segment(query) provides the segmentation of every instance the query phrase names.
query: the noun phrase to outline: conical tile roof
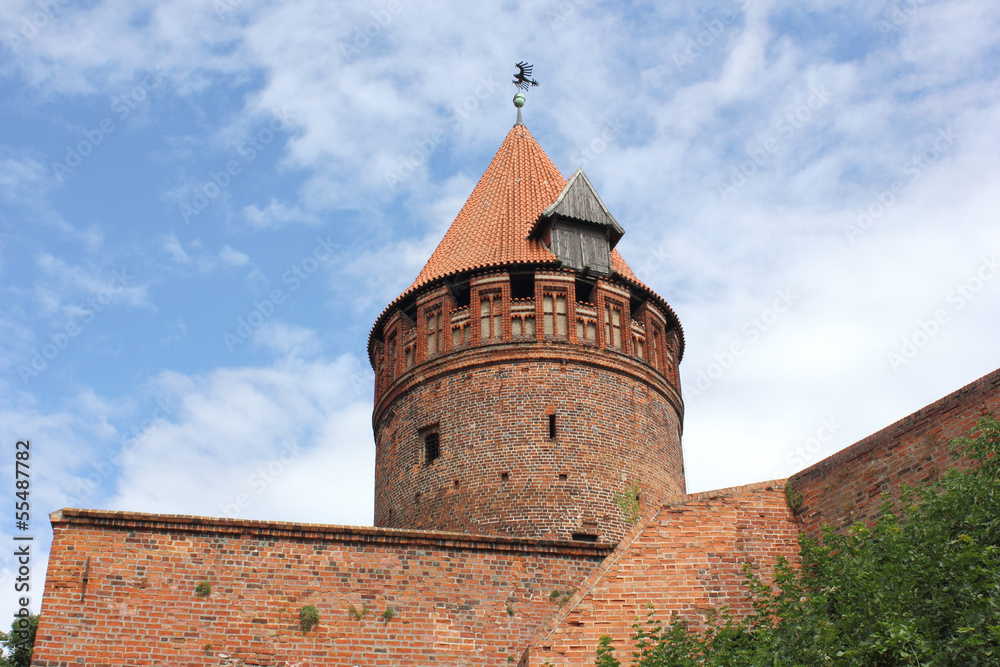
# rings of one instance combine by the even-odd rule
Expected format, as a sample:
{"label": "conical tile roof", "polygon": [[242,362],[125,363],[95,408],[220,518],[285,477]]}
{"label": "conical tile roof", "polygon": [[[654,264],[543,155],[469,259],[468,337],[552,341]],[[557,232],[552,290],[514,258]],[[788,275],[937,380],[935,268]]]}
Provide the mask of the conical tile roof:
{"label": "conical tile roof", "polygon": [[[482,177],[430,258],[404,295],[440,278],[472,270],[520,264],[558,263],[558,258],[536,238],[528,238],[529,233],[542,212],[559,198],[568,183],[524,125],[518,124],[511,129]],[[634,281],[635,277],[617,252],[612,251],[612,265],[615,270]]]}
{"label": "conical tile roof", "polygon": [[528,233],[541,212],[559,197],[567,182],[524,125],[515,125],[509,132],[489,166],[432,255],[410,288],[414,289],[443,276],[474,269],[524,263],[556,263],[557,257],[543,246],[539,239],[527,239]]}
{"label": "conical tile roof", "polygon": [[[546,248],[539,238],[529,238],[530,233],[541,214],[560,197],[568,183],[523,124],[518,123],[511,129],[483,175],[435,250],[413,283],[381,313],[372,329],[374,334],[383,318],[396,304],[421,288],[441,279],[472,271],[519,265],[560,264],[557,256]],[[612,269],[624,279],[652,295],[677,320],[669,305],[638,279],[617,251],[612,248],[610,255]]]}

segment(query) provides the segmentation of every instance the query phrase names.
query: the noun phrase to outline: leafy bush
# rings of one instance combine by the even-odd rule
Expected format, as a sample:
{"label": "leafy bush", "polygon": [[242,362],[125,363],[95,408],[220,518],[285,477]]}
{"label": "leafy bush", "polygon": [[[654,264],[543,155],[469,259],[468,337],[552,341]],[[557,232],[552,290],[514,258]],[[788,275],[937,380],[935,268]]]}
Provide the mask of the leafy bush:
{"label": "leafy bush", "polygon": [[[888,501],[883,504],[879,520],[870,528],[858,524],[844,534],[827,529],[821,541],[800,538],[802,569],[794,569],[782,558],[776,565],[774,586],[766,584],[748,567],[744,570],[753,611],[739,622],[725,616],[709,620],[706,633],[694,633],[675,617],[665,628],[651,609],[646,620],[633,624],[635,647],[632,664],[641,667],[707,667],[736,665],[797,667],[862,665],[866,667],[1000,665],[1000,421],[990,416],[981,418],[969,436],[952,442],[957,457],[963,454],[978,464],[969,470],[950,469],[938,482],[918,488],[901,488],[901,510],[895,512]],[[620,667],[610,637],[604,635],[598,644],[597,667]]]}
{"label": "leafy bush", "polygon": [[0,667],[29,667],[40,615],[31,615],[25,618],[15,618],[11,625],[10,633],[0,632]]}

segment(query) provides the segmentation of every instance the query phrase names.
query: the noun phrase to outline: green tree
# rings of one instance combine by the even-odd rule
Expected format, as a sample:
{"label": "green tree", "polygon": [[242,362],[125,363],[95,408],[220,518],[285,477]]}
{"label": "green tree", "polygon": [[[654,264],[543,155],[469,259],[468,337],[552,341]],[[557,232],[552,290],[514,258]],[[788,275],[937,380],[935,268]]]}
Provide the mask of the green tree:
{"label": "green tree", "polygon": [[[977,464],[969,469],[952,468],[937,482],[917,488],[901,488],[899,511],[886,501],[873,528],[857,525],[844,534],[827,529],[821,541],[800,538],[802,568],[794,569],[783,558],[776,563],[774,585],[764,583],[752,570],[746,568],[748,592],[753,611],[738,623],[729,618],[709,619],[707,632],[693,633],[675,618],[664,628],[652,612],[644,622],[635,622],[633,665],[641,667],[673,667],[738,665],[798,667],[862,665],[866,667],[1000,665],[1000,422],[991,415],[981,419],[967,437],[952,442],[957,457],[966,456]],[[610,636],[598,646],[598,666],[616,667]]]}
{"label": "green tree", "polygon": [[0,633],[0,667],[29,667],[39,619],[39,615],[32,615],[27,618],[27,628],[21,625],[21,619],[15,619],[11,626],[11,631],[7,633]]}

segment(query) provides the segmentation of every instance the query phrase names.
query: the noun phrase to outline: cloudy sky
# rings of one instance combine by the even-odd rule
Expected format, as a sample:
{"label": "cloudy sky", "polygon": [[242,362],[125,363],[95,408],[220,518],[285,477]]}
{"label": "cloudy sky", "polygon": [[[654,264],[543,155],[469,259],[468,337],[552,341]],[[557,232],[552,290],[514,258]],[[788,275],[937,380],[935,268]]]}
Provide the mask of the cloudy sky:
{"label": "cloudy sky", "polygon": [[[524,121],[565,176],[581,165],[627,233],[618,247],[635,272],[676,308],[688,339],[681,374],[686,403],[685,450],[690,492],[787,476],[999,367],[1000,283],[1000,6],[991,0],[630,2],[438,3],[217,0],[7,0],[0,5],[0,460],[3,480],[13,479],[14,442],[31,440],[31,526],[40,551],[33,570],[39,588],[51,533],[46,513],[68,506],[370,525],[373,503],[372,374],[365,353],[366,336],[379,311],[414,279],[514,122],[512,63],[529,60],[541,85],[529,92]],[[14,489],[7,487],[0,539],[12,545]],[[0,586],[12,588],[10,556],[2,556]]]}

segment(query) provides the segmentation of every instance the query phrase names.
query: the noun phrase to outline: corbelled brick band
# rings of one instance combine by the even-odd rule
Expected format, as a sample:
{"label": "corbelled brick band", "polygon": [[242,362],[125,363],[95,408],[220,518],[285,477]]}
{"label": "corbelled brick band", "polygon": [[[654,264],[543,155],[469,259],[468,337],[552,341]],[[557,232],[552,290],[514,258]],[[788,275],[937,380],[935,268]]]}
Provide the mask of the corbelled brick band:
{"label": "corbelled brick band", "polygon": [[949,446],[950,440],[965,435],[985,413],[1000,411],[1000,370],[997,370],[792,476],[789,483],[803,497],[797,512],[804,532],[813,537],[820,537],[824,523],[838,530],[857,522],[870,524],[877,519],[884,492],[895,499],[902,484],[913,486],[936,479],[948,468],[966,464],[967,460],[955,461]]}
{"label": "corbelled brick band", "polygon": [[[400,530],[66,509],[51,515],[54,535],[33,664],[37,667],[114,667],[163,665],[335,665],[424,667],[428,665],[507,666],[516,657],[544,619],[558,607],[549,599],[553,591],[573,590],[610,551],[609,547],[588,544]],[[310,603],[319,610],[319,626],[307,632],[300,630],[299,610]],[[211,593],[201,598],[194,593],[200,582],[208,582]]]}

